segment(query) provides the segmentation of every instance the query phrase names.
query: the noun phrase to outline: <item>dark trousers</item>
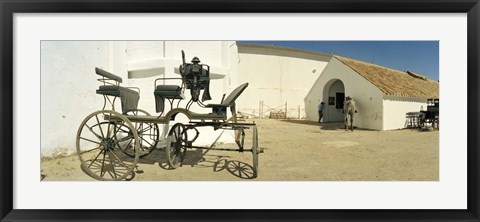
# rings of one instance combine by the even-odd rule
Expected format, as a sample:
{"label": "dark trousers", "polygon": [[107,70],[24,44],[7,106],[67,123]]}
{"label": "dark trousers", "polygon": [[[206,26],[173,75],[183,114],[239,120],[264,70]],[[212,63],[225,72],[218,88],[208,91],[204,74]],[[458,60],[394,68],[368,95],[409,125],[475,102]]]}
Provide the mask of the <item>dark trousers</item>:
{"label": "dark trousers", "polygon": [[319,114],[319,118],[318,122],[320,123],[321,120],[323,116],[323,111],[320,111],[319,109],[318,114]]}

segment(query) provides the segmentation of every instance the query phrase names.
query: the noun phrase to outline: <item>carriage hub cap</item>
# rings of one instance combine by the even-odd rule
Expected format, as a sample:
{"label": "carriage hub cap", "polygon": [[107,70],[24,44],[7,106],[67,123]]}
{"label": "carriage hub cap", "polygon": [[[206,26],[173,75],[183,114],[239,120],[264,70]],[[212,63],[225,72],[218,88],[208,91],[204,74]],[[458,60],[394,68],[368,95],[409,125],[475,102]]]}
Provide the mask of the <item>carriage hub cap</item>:
{"label": "carriage hub cap", "polygon": [[113,150],[114,144],[114,143],[113,139],[103,139],[101,143],[101,144],[104,148],[105,149],[109,150]]}

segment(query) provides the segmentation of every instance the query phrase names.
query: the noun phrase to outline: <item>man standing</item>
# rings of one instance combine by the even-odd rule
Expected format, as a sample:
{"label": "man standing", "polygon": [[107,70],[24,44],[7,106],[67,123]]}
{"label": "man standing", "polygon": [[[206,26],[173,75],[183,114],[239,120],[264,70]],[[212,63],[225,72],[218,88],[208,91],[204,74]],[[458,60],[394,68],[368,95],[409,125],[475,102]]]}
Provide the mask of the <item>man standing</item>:
{"label": "man standing", "polygon": [[323,111],[325,108],[325,103],[323,101],[319,104],[318,109],[319,118],[318,123],[321,123],[321,119],[323,118]]}

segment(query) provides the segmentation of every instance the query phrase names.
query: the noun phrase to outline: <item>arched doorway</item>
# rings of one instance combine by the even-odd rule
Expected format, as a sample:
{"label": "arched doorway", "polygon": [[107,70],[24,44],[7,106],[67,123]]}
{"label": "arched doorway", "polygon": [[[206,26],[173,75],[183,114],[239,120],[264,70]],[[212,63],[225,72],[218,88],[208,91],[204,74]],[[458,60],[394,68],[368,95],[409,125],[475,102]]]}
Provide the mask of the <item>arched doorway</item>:
{"label": "arched doorway", "polygon": [[325,84],[323,91],[323,100],[326,104],[326,109],[324,115],[324,122],[339,122],[343,121],[343,112],[342,114],[343,107],[343,103],[345,96],[345,88],[343,82],[339,79],[332,79]]}

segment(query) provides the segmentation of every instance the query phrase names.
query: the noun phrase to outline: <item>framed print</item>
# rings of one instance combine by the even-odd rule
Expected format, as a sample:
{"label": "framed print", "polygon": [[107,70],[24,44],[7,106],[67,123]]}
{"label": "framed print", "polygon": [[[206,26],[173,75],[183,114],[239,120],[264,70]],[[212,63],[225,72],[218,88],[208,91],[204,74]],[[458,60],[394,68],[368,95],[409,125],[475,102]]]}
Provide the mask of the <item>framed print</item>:
{"label": "framed print", "polygon": [[[307,2],[277,1],[248,2],[184,1],[180,2],[154,1],[145,2],[121,1],[68,2],[58,1],[1,1],[2,94],[1,209],[1,221],[74,220],[190,221],[201,220],[339,220],[478,221],[478,118],[478,1],[426,1],[395,2],[348,1],[332,2],[318,0]],[[418,64],[419,69],[433,65],[436,74],[385,64],[379,55],[400,54],[408,64]],[[312,50],[312,46],[344,45],[353,54],[347,54],[324,47],[322,52]],[[432,57],[434,62],[422,60],[422,53],[431,50],[424,57]]]}

